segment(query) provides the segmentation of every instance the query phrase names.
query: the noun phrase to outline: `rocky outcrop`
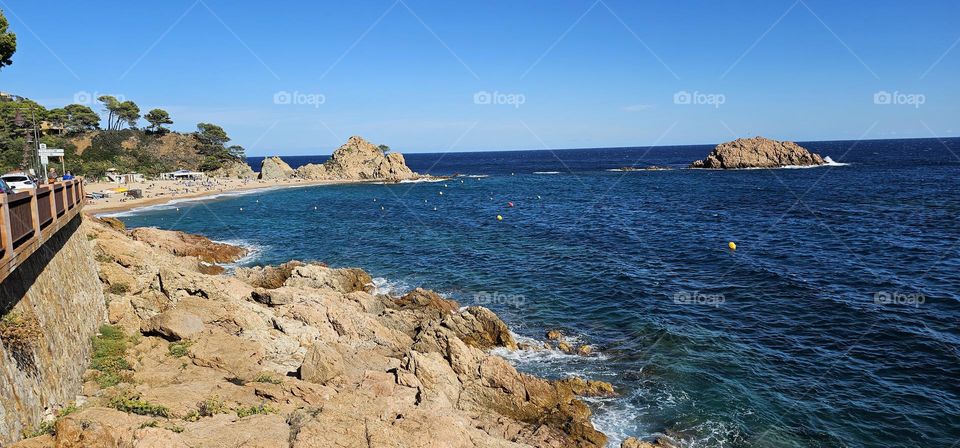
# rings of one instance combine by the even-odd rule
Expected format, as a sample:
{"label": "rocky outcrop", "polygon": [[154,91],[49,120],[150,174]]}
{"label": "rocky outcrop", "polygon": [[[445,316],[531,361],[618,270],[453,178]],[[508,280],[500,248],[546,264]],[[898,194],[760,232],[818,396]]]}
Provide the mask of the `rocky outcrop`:
{"label": "rocky outcrop", "polygon": [[[401,297],[375,294],[368,274],[358,269],[334,269],[314,263],[292,263],[282,267],[242,270],[237,277],[201,274],[194,269],[195,261],[133,239],[104,225],[91,223],[89,233],[105,284],[123,279],[130,287],[110,294],[110,323],[129,332],[120,359],[93,364],[83,388],[83,404],[78,411],[55,420],[55,433],[23,442],[22,446],[201,446],[320,447],[417,446],[522,448],[534,446],[592,448],[605,446],[607,440],[590,422],[591,410],[577,396],[605,396],[614,392],[610,384],[578,379],[550,381],[520,372],[488,349],[513,349],[517,345],[505,323],[485,307],[462,308],[432,291],[417,289]],[[104,382],[105,370],[114,369],[113,381]]]}
{"label": "rocky outcrop", "polygon": [[294,174],[294,170],[278,156],[266,157],[261,163],[261,166],[258,178],[263,180],[280,179],[286,179],[292,177]]}
{"label": "rocky outcrop", "polygon": [[215,242],[204,237],[177,231],[171,231],[154,228],[138,228],[129,232],[134,240],[145,242],[151,246],[164,250],[178,256],[187,257],[195,257],[207,263],[229,263],[234,262],[247,255],[248,251],[244,248],[228,244]]}
{"label": "rocky outcrop", "polygon": [[310,164],[300,167],[297,171],[297,176],[307,179],[369,180],[376,179],[396,181],[415,178],[419,175],[406,166],[402,153],[386,153],[379,147],[358,136],[351,136],[346,143],[334,151],[329,160],[320,165]]}
{"label": "rocky outcrop", "polygon": [[757,136],[753,138],[743,138],[718,145],[705,159],[696,161],[689,166],[693,168],[732,169],[745,168],[774,168],[788,166],[813,166],[826,164],[824,160],[820,155],[811,152],[793,142],[773,140]]}
{"label": "rocky outcrop", "polygon": [[245,179],[253,179],[257,177],[257,173],[244,161],[231,161],[226,163],[221,167],[208,173],[209,177],[220,178]]}

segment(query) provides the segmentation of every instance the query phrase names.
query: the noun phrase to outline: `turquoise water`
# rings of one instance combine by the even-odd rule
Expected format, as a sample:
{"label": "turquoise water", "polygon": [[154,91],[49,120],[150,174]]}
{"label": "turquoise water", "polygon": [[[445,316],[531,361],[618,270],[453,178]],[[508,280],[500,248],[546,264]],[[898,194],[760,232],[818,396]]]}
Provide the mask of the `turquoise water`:
{"label": "turquoise water", "polygon": [[[960,294],[960,157],[960,139],[850,142],[811,142],[804,145],[837,161],[839,166],[782,170],[614,172],[609,169],[627,165],[685,165],[710,151],[704,146],[588,150],[406,155],[408,163],[419,172],[489,176],[456,178],[437,183],[337,186],[272,190],[153,208],[122,216],[128,225],[176,229],[249,245],[258,251],[244,264],[274,264],[292,259],[319,260],[335,266],[360,266],[373,273],[383,289],[433,288],[466,304],[480,304],[497,311],[521,337],[541,338],[547,329],[558,328],[599,350],[587,359],[558,353],[503,353],[522,369],[555,378],[573,374],[614,382],[621,397],[592,401],[597,426],[611,436],[615,447],[624,436],[669,436],[685,447],[878,447],[951,446],[960,439]],[[324,158],[289,158],[293,165]]]}

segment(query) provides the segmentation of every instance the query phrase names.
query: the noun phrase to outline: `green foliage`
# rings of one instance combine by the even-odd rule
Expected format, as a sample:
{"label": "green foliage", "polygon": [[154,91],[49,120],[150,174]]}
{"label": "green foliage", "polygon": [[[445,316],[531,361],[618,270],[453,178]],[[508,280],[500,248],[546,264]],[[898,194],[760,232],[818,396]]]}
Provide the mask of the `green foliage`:
{"label": "green foliage", "polygon": [[129,291],[129,286],[125,283],[114,283],[109,285],[108,290],[109,293],[117,295],[123,295]]}
{"label": "green foliage", "polygon": [[228,412],[228,408],[222,400],[217,396],[209,397],[197,404],[198,408],[198,415],[204,417],[208,417]]}
{"label": "green foliage", "polygon": [[12,64],[12,57],[16,50],[16,35],[13,33],[8,31],[8,22],[1,10],[0,12],[0,69],[4,66],[8,66]]}
{"label": "green foliage", "polygon": [[168,124],[172,124],[173,122],[168,112],[162,109],[153,109],[146,114],[144,118],[150,123],[149,128],[156,132],[163,133],[169,130],[162,125]]}
{"label": "green foliage", "polygon": [[125,358],[126,351],[128,347],[128,341],[121,329],[110,325],[101,325],[99,334],[93,338],[93,352],[91,364],[91,369],[98,370],[100,374],[97,379],[100,386],[104,388],[111,387],[123,381],[125,371],[129,371],[131,367]]}
{"label": "green foliage", "polygon": [[187,355],[189,347],[193,344],[191,341],[179,341],[170,343],[168,349],[171,356],[179,358]]}
{"label": "green foliage", "polygon": [[388,145],[384,145],[382,144],[378,146],[378,149],[384,154],[388,153],[391,149]]}
{"label": "green foliage", "polygon": [[66,115],[64,126],[68,133],[73,134],[85,131],[99,129],[101,117],[88,106],[77,104],[71,104],[63,108]]}
{"label": "green foliage", "polygon": [[267,373],[263,373],[258,376],[254,379],[255,382],[275,384],[281,384],[282,380],[274,377],[273,375]]}
{"label": "green foliage", "polygon": [[22,433],[23,438],[26,439],[43,436],[44,435],[50,435],[52,436],[56,434],[55,429],[56,421],[43,421],[39,426],[31,430],[24,430]]}
{"label": "green foliage", "polygon": [[240,419],[252,415],[262,415],[276,413],[278,412],[278,410],[266,405],[262,404],[258,406],[240,407],[234,409]]}
{"label": "green foliage", "polygon": [[160,417],[166,418],[170,416],[170,412],[168,408],[158,404],[154,404],[141,399],[139,394],[131,391],[125,391],[111,399],[109,403],[111,407],[120,411],[140,415]]}

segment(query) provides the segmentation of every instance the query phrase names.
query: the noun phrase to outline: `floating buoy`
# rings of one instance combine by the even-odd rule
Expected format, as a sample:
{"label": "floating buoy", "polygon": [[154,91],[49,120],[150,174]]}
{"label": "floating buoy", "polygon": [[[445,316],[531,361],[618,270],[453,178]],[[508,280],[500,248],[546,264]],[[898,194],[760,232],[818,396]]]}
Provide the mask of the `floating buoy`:
{"label": "floating buoy", "polygon": [[381,210],[385,210],[384,206],[381,206]]}
{"label": "floating buoy", "polygon": [[538,200],[542,198],[541,197],[540,195],[537,195],[537,198]]}
{"label": "floating buoy", "polygon": [[462,185],[464,183],[465,182],[461,179],[460,181]]}
{"label": "floating buoy", "polygon": [[502,215],[497,215],[496,219],[499,221],[502,221],[503,219]]}
{"label": "floating buoy", "polygon": [[444,184],[444,188],[448,188],[448,185],[446,184]]}
{"label": "floating buoy", "polygon": [[511,208],[514,207],[514,204],[515,203],[511,202],[506,203],[509,205],[507,206]]}
{"label": "floating buoy", "polygon": [[443,195],[443,192],[441,191],[440,190],[439,195]]}
{"label": "floating buoy", "polygon": [[377,198],[374,198],[373,201],[376,202],[377,202]]}
{"label": "floating buoy", "polygon": [[317,210],[319,208],[316,206],[314,206],[314,210]]}
{"label": "floating buoy", "polygon": [[731,242],[728,243],[728,248],[735,251],[737,247],[735,243],[731,241]]}
{"label": "floating buoy", "polygon": [[243,209],[241,206],[239,209],[242,213]]}
{"label": "floating buoy", "polygon": [[433,211],[437,211],[437,207],[433,207]]}

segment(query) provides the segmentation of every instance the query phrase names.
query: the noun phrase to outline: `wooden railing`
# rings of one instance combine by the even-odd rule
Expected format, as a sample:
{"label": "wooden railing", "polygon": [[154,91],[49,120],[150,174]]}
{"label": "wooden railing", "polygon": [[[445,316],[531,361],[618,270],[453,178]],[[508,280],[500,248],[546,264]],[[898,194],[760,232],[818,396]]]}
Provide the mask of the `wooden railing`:
{"label": "wooden railing", "polygon": [[82,178],[39,186],[35,189],[8,194],[0,193],[0,283],[50,238],[80,213],[84,199]]}

